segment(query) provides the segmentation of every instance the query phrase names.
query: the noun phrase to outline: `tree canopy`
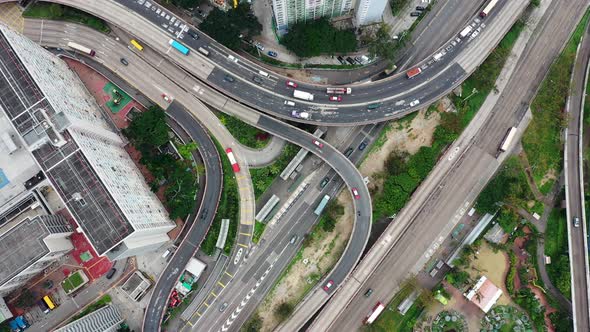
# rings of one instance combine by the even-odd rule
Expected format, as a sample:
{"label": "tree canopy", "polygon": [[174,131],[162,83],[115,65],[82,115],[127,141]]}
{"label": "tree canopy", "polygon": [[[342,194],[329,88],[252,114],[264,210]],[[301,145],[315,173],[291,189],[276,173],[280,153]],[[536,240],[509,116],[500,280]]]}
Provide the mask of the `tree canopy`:
{"label": "tree canopy", "polygon": [[332,26],[326,18],[321,18],[311,22],[302,22],[294,24],[280,42],[299,57],[310,57],[324,54],[347,53],[356,51],[357,47],[356,35],[352,29],[346,30],[340,30]]}
{"label": "tree canopy", "polygon": [[156,105],[155,107],[151,107],[145,112],[139,113],[133,120],[127,129],[122,132],[133,141],[134,145],[139,149],[157,147],[165,144],[168,140],[168,127],[165,120],[166,116],[164,111]]}
{"label": "tree canopy", "polygon": [[387,60],[391,62],[393,61],[398,48],[401,42],[392,40],[391,33],[391,28],[388,24],[382,23],[369,44],[368,50],[371,57],[375,57],[377,56],[383,59]]}
{"label": "tree canopy", "polygon": [[241,42],[239,35],[243,34],[245,38],[259,35],[262,30],[262,26],[252,12],[249,4],[244,2],[240,2],[237,8],[228,10],[226,13],[218,8],[214,8],[206,18],[199,26],[199,29],[206,33],[220,43],[229,48],[235,50],[240,48]]}

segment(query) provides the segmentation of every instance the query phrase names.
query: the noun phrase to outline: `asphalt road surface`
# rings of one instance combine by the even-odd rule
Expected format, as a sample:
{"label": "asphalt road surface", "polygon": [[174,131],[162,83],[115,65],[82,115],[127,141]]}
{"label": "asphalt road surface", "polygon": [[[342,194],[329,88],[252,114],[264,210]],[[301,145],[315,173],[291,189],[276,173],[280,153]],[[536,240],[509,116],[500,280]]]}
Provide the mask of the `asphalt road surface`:
{"label": "asphalt road surface", "polygon": [[[334,298],[314,322],[313,331],[334,331],[360,328],[364,319],[377,301],[389,302],[398,288],[409,272],[421,269],[430,254],[452,229],[453,222],[464,213],[499,166],[495,157],[497,149],[508,128],[518,124],[552,62],[556,57],[587,6],[587,1],[578,0],[565,3],[556,1],[551,4],[528,44],[511,78],[491,113],[489,119],[476,117],[467,129],[478,125],[482,128],[461,147],[452,167],[447,166],[448,162],[443,159],[414,195],[414,199],[407,205],[373,248],[378,254],[369,253],[349,279],[344,288]],[[366,298],[363,294],[369,287],[375,290],[371,298]],[[399,236],[387,237],[392,231]],[[445,176],[439,177],[441,169]]]}
{"label": "asphalt road surface", "polygon": [[[237,62],[228,56],[238,57],[200,33],[200,39],[194,39],[187,34],[183,36],[177,32],[171,33],[162,26],[171,20],[135,1],[124,1],[125,7],[113,1],[104,1],[100,3],[69,0],[52,0],[90,12],[134,34],[140,41],[173,59],[180,66],[205,82],[211,88],[221,90],[241,102],[280,117],[290,118],[294,108],[283,104],[286,99],[295,100],[297,110],[306,110],[312,113],[312,122],[320,122],[328,125],[369,123],[399,117],[432,103],[461,83],[486,58],[526,7],[526,1],[500,1],[493,12],[483,20],[474,18],[471,24],[473,33],[448,42],[440,52],[445,54],[437,61],[429,57],[419,64],[423,73],[408,81],[403,73],[386,80],[355,86],[351,95],[345,95],[342,103],[328,101],[325,87],[301,84],[299,88],[316,94],[315,103],[292,99],[292,90],[285,85],[286,78],[273,74],[260,76],[260,66],[240,58]],[[168,46],[168,42],[173,36],[194,50],[186,57]],[[210,56],[206,57],[196,51],[200,47],[207,47]],[[229,73],[234,77],[235,82],[229,82],[223,78]],[[256,75],[263,80],[260,85],[252,81]],[[375,109],[368,109],[367,104],[375,104]]]}
{"label": "asphalt road surface", "polygon": [[[588,280],[588,267],[587,226],[583,204],[583,186],[582,171],[583,155],[580,149],[583,139],[581,135],[581,119],[583,112],[583,101],[586,96],[584,89],[590,51],[590,35],[587,29],[578,52],[573,72],[571,94],[568,107],[569,115],[569,122],[567,131],[565,172],[567,177],[567,217],[569,241],[569,254],[571,267],[572,291],[572,305],[575,331],[590,331]],[[579,227],[574,226],[574,218],[579,220]]]}

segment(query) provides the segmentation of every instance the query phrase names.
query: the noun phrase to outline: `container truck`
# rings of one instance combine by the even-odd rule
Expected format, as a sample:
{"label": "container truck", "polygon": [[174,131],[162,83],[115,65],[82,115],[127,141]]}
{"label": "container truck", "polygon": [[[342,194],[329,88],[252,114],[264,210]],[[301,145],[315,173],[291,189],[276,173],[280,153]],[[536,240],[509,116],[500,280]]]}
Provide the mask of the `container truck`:
{"label": "container truck", "polygon": [[300,99],[305,100],[313,101],[314,97],[314,95],[310,93],[298,90],[294,90],[293,95],[293,97]]}
{"label": "container truck", "polygon": [[364,323],[368,325],[373,323],[379,316],[385,308],[385,307],[381,302],[377,302],[376,306],[375,306],[371,312],[365,319]]}
{"label": "container truck", "polygon": [[351,94],[352,90],[351,88],[330,88],[330,87],[326,89],[327,94]]}
{"label": "container truck", "polygon": [[497,4],[498,0],[491,0],[482,11],[482,12],[479,14],[481,18],[485,18],[491,11],[495,6]]}
{"label": "container truck", "polygon": [[67,45],[70,48],[75,50],[86,54],[90,56],[95,56],[95,51],[82,45],[72,42],[68,42]]}

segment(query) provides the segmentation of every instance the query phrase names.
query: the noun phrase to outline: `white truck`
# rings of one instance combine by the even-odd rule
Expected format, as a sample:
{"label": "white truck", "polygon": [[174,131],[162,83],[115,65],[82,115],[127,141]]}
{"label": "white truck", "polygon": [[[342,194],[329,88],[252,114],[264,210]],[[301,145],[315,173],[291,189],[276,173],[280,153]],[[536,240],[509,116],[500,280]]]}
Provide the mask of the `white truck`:
{"label": "white truck", "polygon": [[472,27],[471,26],[467,26],[459,33],[460,38],[464,38],[468,36],[472,31]]}
{"label": "white truck", "polygon": [[293,95],[293,97],[300,99],[305,100],[313,101],[314,97],[314,95],[310,93],[298,90],[294,90]]}
{"label": "white truck", "polygon": [[299,118],[309,120],[311,117],[310,113],[306,112],[300,112],[293,110],[291,114],[293,118]]}

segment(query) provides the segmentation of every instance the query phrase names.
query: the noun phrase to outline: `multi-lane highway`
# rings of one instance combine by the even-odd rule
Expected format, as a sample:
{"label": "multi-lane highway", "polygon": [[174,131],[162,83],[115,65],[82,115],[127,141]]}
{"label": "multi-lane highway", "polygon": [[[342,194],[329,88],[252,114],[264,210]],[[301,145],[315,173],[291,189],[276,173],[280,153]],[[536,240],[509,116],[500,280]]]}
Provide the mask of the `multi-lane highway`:
{"label": "multi-lane highway", "polygon": [[[473,202],[488,180],[499,166],[499,161],[495,157],[497,149],[508,128],[521,122],[529,103],[552,62],[556,57],[587,6],[587,1],[579,0],[566,3],[553,1],[528,43],[508,83],[499,96],[491,96],[497,101],[494,107],[487,110],[485,104],[465,131],[414,195],[413,199],[398,215],[394,224],[388,228],[377,243],[366,256],[343,288],[332,300],[314,322],[313,331],[337,331],[358,327],[377,301],[388,302],[408,273],[420,270],[433,251],[450,232],[455,222]],[[375,290],[370,298],[363,297],[363,292],[370,287]],[[458,147],[458,153],[452,154]]]}
{"label": "multi-lane highway", "polygon": [[581,120],[586,96],[585,91],[588,67],[588,59],[590,55],[590,35],[587,29],[577,54],[572,77],[571,92],[568,105],[569,122],[566,134],[566,139],[564,155],[566,180],[567,217],[569,241],[569,250],[571,278],[573,322],[575,331],[590,331],[589,282],[587,235],[587,225],[584,207],[584,182],[582,169],[583,161],[582,145],[583,141],[582,129],[583,124]]}
{"label": "multi-lane highway", "polygon": [[[203,35],[198,40],[186,35],[180,40],[194,51],[186,57],[168,46],[168,41],[176,35],[161,27],[165,18],[152,9],[133,1],[100,1],[51,0],[89,12],[130,32],[144,43],[173,59],[177,64],[197,77],[210,87],[219,90],[238,101],[283,118],[291,118],[291,112],[294,108],[283,104],[286,99],[295,100],[297,110],[308,110],[312,115],[311,122],[320,122],[332,125],[370,123],[402,116],[437,100],[462,82],[489,54],[520,15],[529,2],[523,1],[500,1],[493,12],[484,19],[474,18],[470,24],[473,33],[449,41],[439,52],[445,54],[437,61],[430,57],[419,63],[423,73],[410,80],[403,74],[388,79],[353,87],[353,94],[345,95],[342,103],[328,101],[323,87],[302,84],[300,89],[316,93],[317,97],[313,103],[291,98],[292,90],[285,85],[287,79],[272,73],[267,77],[262,75],[262,84],[254,83],[253,78],[262,68],[237,56]],[[206,57],[196,51],[200,47],[207,47],[210,56]],[[235,78],[234,83],[224,79],[227,73]],[[376,108],[368,109],[367,104],[374,104]],[[230,59],[229,54],[239,61]],[[418,99],[419,104],[412,103]]]}

